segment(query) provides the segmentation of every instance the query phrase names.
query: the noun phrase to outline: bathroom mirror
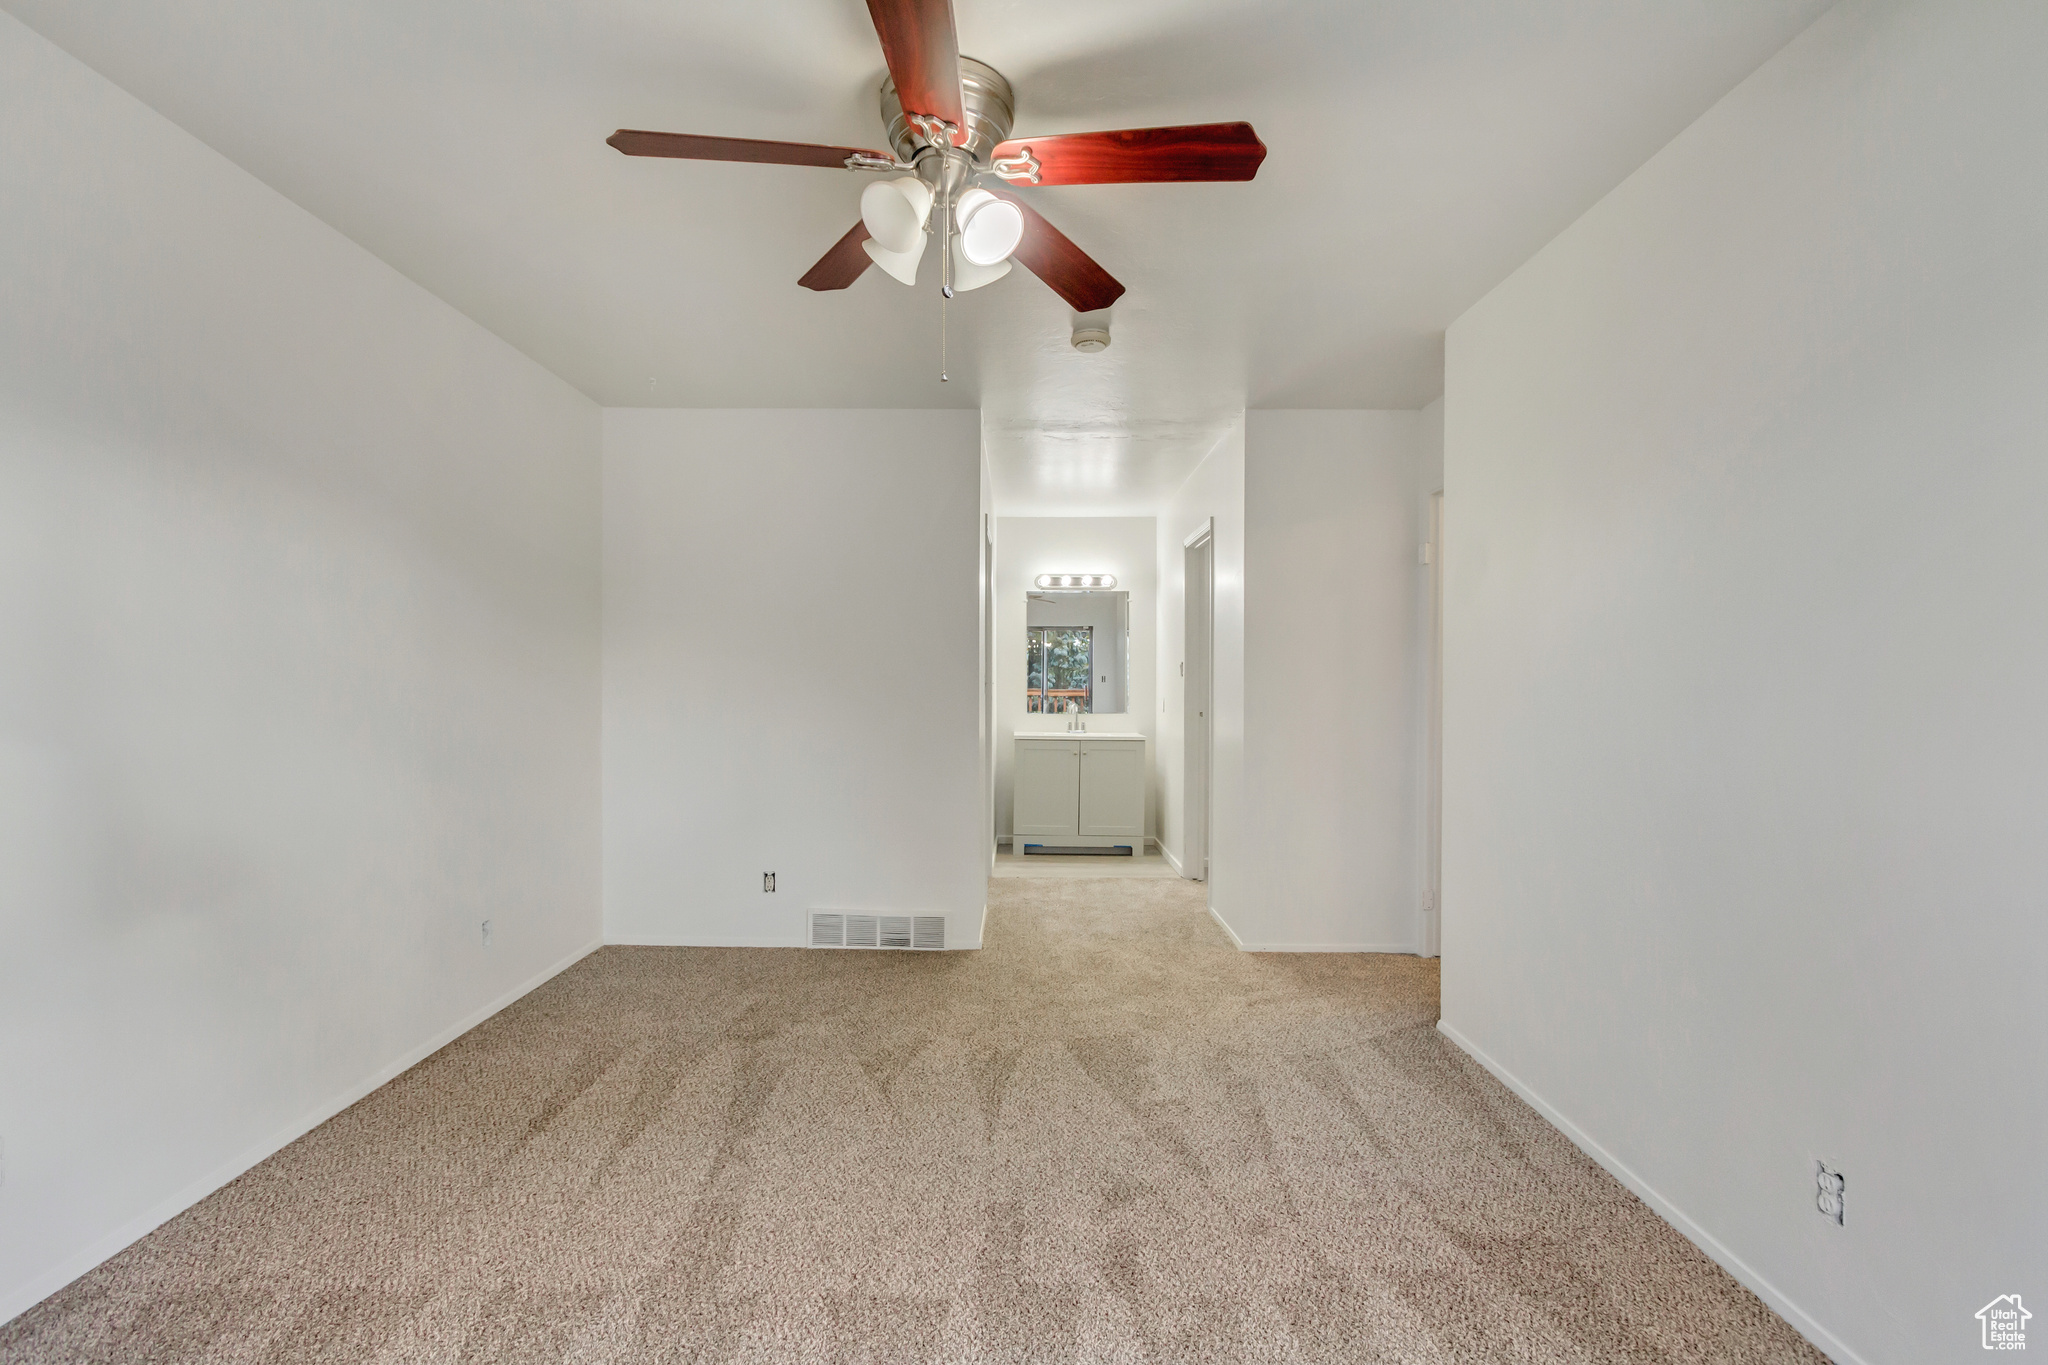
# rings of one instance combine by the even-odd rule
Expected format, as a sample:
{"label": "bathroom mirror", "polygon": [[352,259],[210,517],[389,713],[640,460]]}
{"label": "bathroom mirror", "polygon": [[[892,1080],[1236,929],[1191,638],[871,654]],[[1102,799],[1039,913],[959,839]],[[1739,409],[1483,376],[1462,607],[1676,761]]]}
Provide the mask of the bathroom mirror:
{"label": "bathroom mirror", "polygon": [[1076,711],[1085,714],[1121,713],[1128,711],[1129,593],[1122,591],[1080,591],[1034,590],[1027,593],[1026,616],[1027,713],[1055,715]]}

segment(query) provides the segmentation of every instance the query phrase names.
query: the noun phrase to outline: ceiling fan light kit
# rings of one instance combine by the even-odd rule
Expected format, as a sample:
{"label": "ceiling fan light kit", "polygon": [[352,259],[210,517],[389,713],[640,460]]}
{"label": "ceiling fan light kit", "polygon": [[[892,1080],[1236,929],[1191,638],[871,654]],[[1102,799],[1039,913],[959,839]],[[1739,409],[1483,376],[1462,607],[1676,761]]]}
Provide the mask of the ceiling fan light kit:
{"label": "ceiling fan light kit", "polygon": [[933,199],[931,188],[915,177],[901,177],[868,185],[861,195],[861,217],[874,241],[887,250],[901,254],[920,247]]}
{"label": "ceiling fan light kit", "polygon": [[959,239],[955,239],[954,250],[952,287],[955,293],[973,290],[994,282],[1009,273],[1012,262],[1005,257],[986,264],[970,260],[965,255]]}
{"label": "ceiling fan light kit", "polygon": [[[1124,293],[1124,286],[1007,187],[1253,179],[1267,151],[1249,124],[1239,122],[1010,139],[1015,102],[1010,82],[988,64],[959,55],[951,0],[867,0],[890,74],[880,89],[880,110],[889,150],[618,129],[607,141],[625,155],[906,172],[863,188],[859,220],[798,282],[813,291],[844,290],[872,264],[906,285],[913,285],[928,237],[939,236],[941,301],[1002,278],[1014,258],[1082,313],[1107,309]],[[1093,326],[1073,332],[1075,349],[1097,352],[1108,345],[1108,330]]]}
{"label": "ceiling fan light kit", "polygon": [[992,265],[1005,260],[1014,252],[1023,235],[1024,221],[1021,212],[1014,203],[998,198],[988,190],[972,186],[961,195],[955,213],[961,236],[961,255],[976,265]]}
{"label": "ceiling fan light kit", "polygon": [[871,238],[861,243],[862,249],[872,261],[891,277],[906,285],[914,285],[918,267],[926,243],[921,232],[916,238],[911,250],[902,252],[891,251]]}

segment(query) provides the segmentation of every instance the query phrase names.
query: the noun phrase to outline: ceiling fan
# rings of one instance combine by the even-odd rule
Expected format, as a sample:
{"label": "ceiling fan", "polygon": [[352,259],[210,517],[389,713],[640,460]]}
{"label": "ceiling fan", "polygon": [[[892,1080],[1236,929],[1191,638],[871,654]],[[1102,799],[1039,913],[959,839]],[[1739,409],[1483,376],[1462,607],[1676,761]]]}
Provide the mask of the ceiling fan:
{"label": "ceiling fan", "polygon": [[1006,186],[1010,184],[1057,185],[1190,181],[1249,181],[1267,153],[1248,122],[1222,123],[1011,139],[1014,99],[1009,82],[990,65],[959,55],[951,0],[867,0],[890,75],[881,88],[881,112],[891,150],[628,130],[617,130],[606,142],[626,155],[827,167],[901,174],[869,185],[861,196],[861,218],[797,282],[821,292],[848,288],[872,263],[906,285],[913,284],[930,235],[938,236],[941,297],[994,282],[1018,260],[1081,313],[1107,308],[1124,293],[1124,286]]}

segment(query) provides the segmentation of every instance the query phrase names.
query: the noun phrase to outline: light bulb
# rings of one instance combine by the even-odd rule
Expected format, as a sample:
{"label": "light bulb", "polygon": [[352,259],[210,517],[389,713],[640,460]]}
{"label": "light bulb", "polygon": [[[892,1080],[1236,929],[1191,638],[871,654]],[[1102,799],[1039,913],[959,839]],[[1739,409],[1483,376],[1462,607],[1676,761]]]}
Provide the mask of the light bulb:
{"label": "light bulb", "polygon": [[1001,260],[992,265],[977,264],[968,260],[963,253],[960,240],[956,235],[952,247],[953,265],[953,287],[956,293],[975,289],[994,282],[1008,274],[1012,263],[1008,260]]}
{"label": "light bulb", "polygon": [[976,186],[962,194],[954,211],[960,231],[962,254],[968,262],[978,265],[992,265],[1009,257],[1020,243],[1024,228],[1023,214],[1016,205]]}
{"label": "light bulb", "polygon": [[932,190],[916,177],[900,177],[868,185],[861,196],[861,217],[872,239],[887,251],[902,254],[911,252],[921,242],[932,199]]}

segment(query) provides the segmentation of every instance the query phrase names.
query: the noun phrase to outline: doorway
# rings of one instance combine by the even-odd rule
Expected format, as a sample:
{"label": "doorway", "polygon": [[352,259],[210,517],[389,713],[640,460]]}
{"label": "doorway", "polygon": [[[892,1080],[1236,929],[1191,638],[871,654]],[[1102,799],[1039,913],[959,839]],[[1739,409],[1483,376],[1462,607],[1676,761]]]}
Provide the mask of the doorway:
{"label": "doorway", "polygon": [[1213,521],[1212,517],[1184,543],[1184,725],[1183,876],[1207,882],[1209,875],[1210,798],[1213,649]]}

